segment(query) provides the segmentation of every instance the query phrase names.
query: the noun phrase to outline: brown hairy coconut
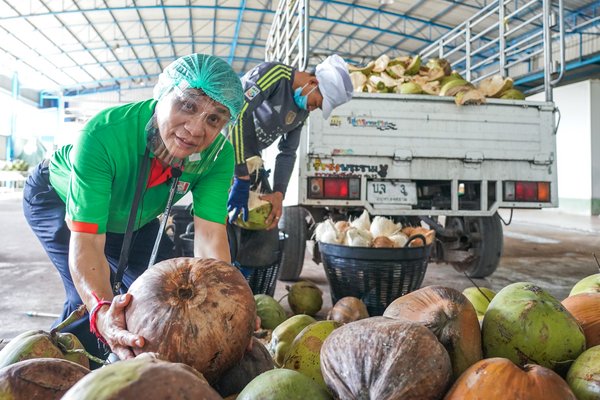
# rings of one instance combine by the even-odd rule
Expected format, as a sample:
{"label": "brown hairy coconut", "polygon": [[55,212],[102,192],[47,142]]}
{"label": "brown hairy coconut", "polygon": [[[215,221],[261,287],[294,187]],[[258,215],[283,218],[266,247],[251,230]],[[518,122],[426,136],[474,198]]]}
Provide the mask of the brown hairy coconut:
{"label": "brown hairy coconut", "polygon": [[439,286],[427,286],[396,299],[387,308],[382,316],[399,319],[404,319],[419,323],[429,328],[447,350],[452,362],[454,379],[458,378],[468,367],[482,359],[482,348],[480,324],[474,307],[462,293],[455,289]]}
{"label": "brown hairy coconut", "polygon": [[85,376],[90,370],[74,362],[63,359],[55,358],[39,358],[20,361],[0,369],[0,399],[21,400],[43,399],[48,400],[61,399],[64,394],[77,382]]}
{"label": "brown hairy coconut", "polygon": [[243,390],[246,385],[256,377],[262,373],[275,368],[274,361],[266,347],[258,339],[253,338],[252,350],[245,353],[241,361],[222,374],[219,380],[213,387],[218,391],[220,395],[224,397],[239,393]]}
{"label": "brown hairy coconut", "polygon": [[586,348],[590,348],[595,346],[600,345],[600,292],[595,293],[582,293],[567,297],[560,303],[572,314],[582,327],[586,341]]}
{"label": "brown hairy coconut", "polygon": [[382,317],[371,317],[343,325],[332,332],[324,342],[321,348],[321,370],[326,384],[337,399],[358,399],[417,400],[440,399],[444,394],[451,379],[452,369],[450,359],[447,352],[434,335],[426,327],[413,322]]}
{"label": "brown hairy coconut", "polygon": [[509,399],[520,400],[577,400],[566,381],[562,379],[559,375],[550,369],[534,364],[527,364],[521,368],[508,359],[498,357],[480,360],[464,372],[447,393],[443,400]]}
{"label": "brown hairy coconut", "polygon": [[364,302],[355,297],[347,296],[337,301],[328,314],[327,319],[336,321],[342,323],[347,323],[370,317],[369,316],[368,311]]}
{"label": "brown hairy coconut", "polygon": [[155,352],[168,361],[185,363],[203,374],[209,382],[215,382],[223,372],[241,360],[247,347],[251,340],[256,317],[256,308],[253,294],[244,277],[236,268],[227,263],[211,259],[185,258],[175,258],[158,263],[142,274],[131,286],[129,290],[133,298],[126,312],[126,321],[128,330],[145,338],[144,347],[136,352]]}
{"label": "brown hairy coconut", "polygon": [[159,359],[157,355],[152,353],[144,353],[135,358],[122,361],[94,370],[74,385],[60,400],[98,400],[141,399],[145,400],[156,399],[187,399],[210,400],[222,400],[221,396],[212,388],[201,374],[187,365],[179,363],[173,363]]}

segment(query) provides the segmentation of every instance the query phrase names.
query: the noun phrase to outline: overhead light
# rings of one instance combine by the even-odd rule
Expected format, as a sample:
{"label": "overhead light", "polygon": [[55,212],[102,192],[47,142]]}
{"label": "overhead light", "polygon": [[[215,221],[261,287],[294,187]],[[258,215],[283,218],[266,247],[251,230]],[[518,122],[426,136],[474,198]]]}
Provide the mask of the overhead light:
{"label": "overhead light", "polygon": [[381,6],[385,6],[394,4],[394,0],[380,0],[380,4]]}
{"label": "overhead light", "polygon": [[113,46],[113,50],[118,54],[122,54],[123,53],[123,49],[120,45],[120,44],[117,43],[117,44]]}

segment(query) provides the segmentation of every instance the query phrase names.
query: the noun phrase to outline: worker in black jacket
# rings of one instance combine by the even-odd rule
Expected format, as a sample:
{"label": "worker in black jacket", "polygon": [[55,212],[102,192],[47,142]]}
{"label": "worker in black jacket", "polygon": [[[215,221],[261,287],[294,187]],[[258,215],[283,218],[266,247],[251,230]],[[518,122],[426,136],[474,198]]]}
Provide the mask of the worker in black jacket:
{"label": "worker in black jacket", "polygon": [[322,110],[324,118],[328,118],[334,108],[349,101],[352,96],[353,88],[346,63],[338,55],[331,55],[317,66],[314,74],[297,70],[292,67],[276,62],[266,62],[259,64],[242,77],[242,84],[244,88],[244,102],[240,116],[230,135],[235,150],[235,176],[228,202],[231,220],[235,220],[241,214],[244,220],[247,220],[250,178],[246,164],[246,160],[254,156],[260,156],[261,151],[269,146],[281,137],[278,145],[279,151],[276,160],[273,183],[272,193],[263,194],[261,198],[272,203],[272,210],[266,221],[269,229],[275,228],[282,213],[282,203],[294,165],[302,127],[310,112],[318,108]]}

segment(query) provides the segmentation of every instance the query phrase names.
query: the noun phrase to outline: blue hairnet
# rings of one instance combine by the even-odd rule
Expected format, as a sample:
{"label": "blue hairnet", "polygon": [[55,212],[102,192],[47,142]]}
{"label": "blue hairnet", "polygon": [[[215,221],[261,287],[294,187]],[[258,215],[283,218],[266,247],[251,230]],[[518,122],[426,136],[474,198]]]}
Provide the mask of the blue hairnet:
{"label": "blue hairnet", "polygon": [[232,120],[236,119],[241,109],[243,102],[243,89],[239,78],[230,65],[218,57],[202,54],[191,54],[180,58],[168,65],[159,76],[158,82],[154,88],[153,95],[154,99],[159,100],[176,86],[182,89],[190,88],[202,89],[206,95],[225,106],[230,110]]}

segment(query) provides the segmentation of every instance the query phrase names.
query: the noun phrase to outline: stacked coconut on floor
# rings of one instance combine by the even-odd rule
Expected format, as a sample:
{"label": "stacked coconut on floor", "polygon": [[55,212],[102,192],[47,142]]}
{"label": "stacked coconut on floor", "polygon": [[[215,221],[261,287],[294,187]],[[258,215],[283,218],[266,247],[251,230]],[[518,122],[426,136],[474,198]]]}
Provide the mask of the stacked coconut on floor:
{"label": "stacked coconut on floor", "polygon": [[[133,302],[127,311],[128,329],[146,337],[146,343],[138,357],[89,371],[77,338],[58,332],[30,332],[13,339],[0,353],[0,398],[21,399],[43,398],[48,399],[223,399],[442,399],[595,399],[600,395],[600,273],[582,280],[562,303],[536,284],[525,282],[514,283],[495,292],[476,289],[462,292],[442,286],[428,286],[398,298],[387,307],[383,316],[369,317],[364,304],[357,298],[342,298],[330,311],[325,321],[315,318],[322,307],[322,292],[312,282],[302,281],[290,285],[287,300],[294,315],[288,315],[278,301],[266,295],[253,296],[244,278],[236,268],[219,261],[181,258],[159,263],[141,276],[131,288]],[[257,313],[264,329],[253,334]]]}
{"label": "stacked coconut on floor", "polygon": [[457,72],[452,70],[449,62],[442,58],[433,58],[424,63],[420,56],[400,56],[392,59],[385,54],[363,66],[350,66],[349,70],[355,92],[381,93],[419,94],[454,97],[457,105],[484,104],[487,98],[497,98],[511,100],[525,100],[525,95],[513,86],[513,80],[509,77],[504,77],[497,75],[486,78],[475,84],[469,82]]}

